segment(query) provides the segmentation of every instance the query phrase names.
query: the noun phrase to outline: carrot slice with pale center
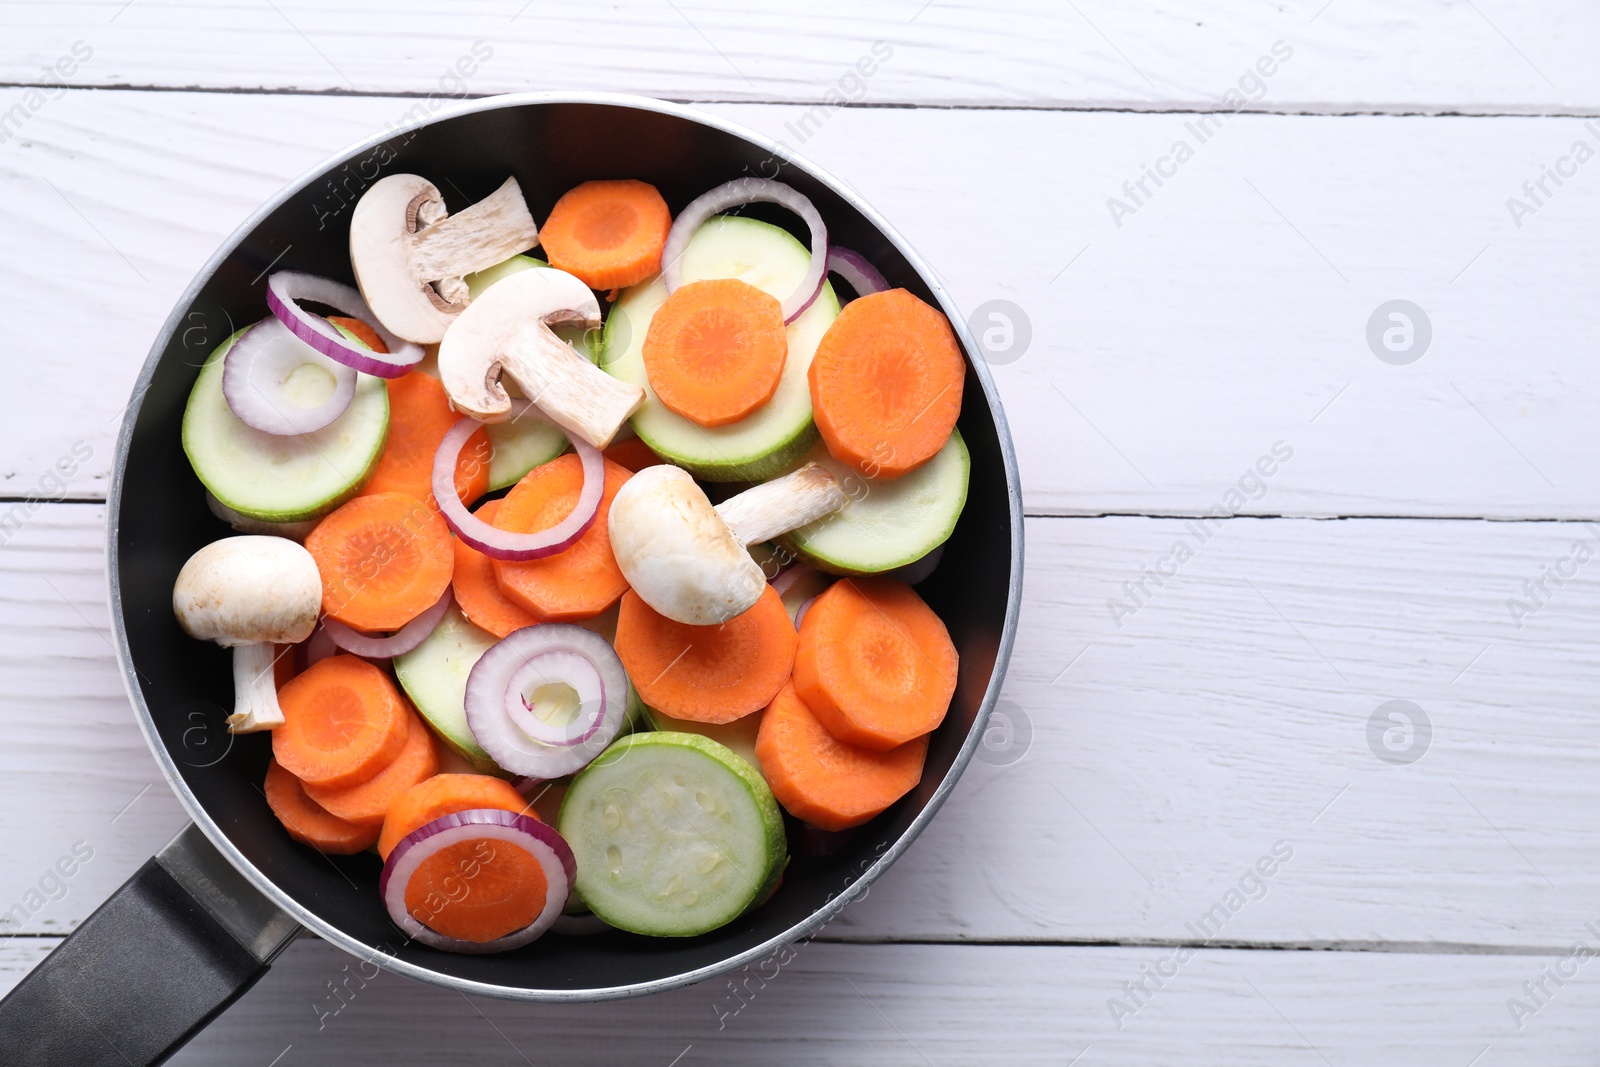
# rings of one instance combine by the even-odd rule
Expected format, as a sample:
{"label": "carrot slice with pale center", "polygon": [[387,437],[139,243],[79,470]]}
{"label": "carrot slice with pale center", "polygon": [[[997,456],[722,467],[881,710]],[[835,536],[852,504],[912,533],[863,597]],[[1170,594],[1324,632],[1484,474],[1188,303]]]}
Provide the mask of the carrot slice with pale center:
{"label": "carrot slice with pale center", "polygon": [[694,282],[681,286],[666,299],[651,319],[641,352],[650,386],[667,409],[708,428],[740,421],[769,401],[776,390],[786,361],[787,341],[780,302],[769,294],[741,280],[730,278]]}
{"label": "carrot slice with pale center", "polygon": [[500,938],[530,925],[545,909],[550,887],[541,863],[530,852],[505,840],[475,839],[452,843],[422,861],[406,884],[404,898],[407,911],[420,922],[444,936],[480,943]]}
{"label": "carrot slice with pale center", "polygon": [[646,182],[629,179],[585,182],[564,194],[556,203],[539,233],[540,242],[552,266],[573,274],[595,290],[607,290],[640,283],[661,269],[661,256],[671,224],[671,213],[657,189]]}
{"label": "carrot slice with pale center", "polygon": [[[452,580],[452,587],[457,605],[472,623],[500,638],[504,638],[516,630],[545,621],[505,595],[494,570],[493,560],[458,538],[454,543],[455,562]],[[504,500],[491,500],[479,507],[474,514],[492,525]]]}
{"label": "carrot slice with pale center", "polygon": [[341,788],[307,784],[306,793],[313,801],[331,813],[350,822],[376,828],[381,827],[389,807],[397,797],[413,786],[433,776],[438,768],[436,746],[432,733],[417,713],[407,707],[408,734],[404,746],[394,760],[367,781]]}
{"label": "carrot slice with pale center", "polygon": [[[435,455],[445,435],[461,418],[450,406],[447,393],[439,380],[425,373],[415,372],[385,381],[390,407],[388,435],[379,461],[360,495],[401,492],[433,505],[432,472]],[[467,440],[457,460],[454,482],[459,500],[470,505],[487,491],[492,447],[486,433],[480,428]]]}
{"label": "carrot slice with pale center", "polygon": [[269,763],[263,789],[269,807],[293,839],[329,854],[346,855],[358,853],[372,846],[378,836],[378,827],[360,825],[340,818],[322,808],[309,798],[301,781],[273,758]]}
{"label": "carrot slice with pale center", "polygon": [[908,792],[921,778],[928,746],[926,734],[884,752],[844,743],[832,737],[790,684],[785,686],[763,712],[755,749],[761,770],[779,803],[794,816],[829,832],[846,829],[868,821]]}
{"label": "carrot slice with pale center", "polygon": [[353,786],[371,779],[398,757],[407,742],[410,712],[386,672],[354,655],[337,655],[319,661],[281,687],[278,698],[286,722],[272,730],[273,753],[278,762],[303,782],[335,788]]}
{"label": "carrot slice with pale center", "polygon": [[435,508],[408,494],[392,492],[354,498],[320,520],[304,543],[316,562],[323,582],[323,610],[328,616],[369,633],[397,630],[436,602],[449,585],[454,558],[450,531]]}
{"label": "carrot slice with pale center", "polygon": [[379,854],[385,859],[401,840],[424,825],[442,816],[472,809],[499,809],[537,817],[525,799],[506,780],[482,774],[448,773],[435,775],[403,793],[390,805],[378,843]]}
{"label": "carrot slice with pale center", "polygon": [[660,615],[631,590],[622,598],[614,646],[641,699],[651,707],[672,716],[704,723],[728,723],[768,704],[791,675],[798,638],[780,597],[768,586],[753,607],[720,626],[690,626]]}
{"label": "carrot slice with pale center", "polygon": [[895,289],[864,296],[848,303],[820,341],[808,371],[816,424],[832,456],[871,477],[897,478],[929,460],[943,447],[960,414],[965,373],[962,351],[945,315],[905,290]]}
{"label": "carrot slice with pale center", "polygon": [[936,728],[944,718],[955,690],[959,657],[943,622],[908,584],[883,578],[844,578],[813,600],[802,621],[793,679],[797,693],[828,731],[840,741],[881,751],[899,746]]}
{"label": "carrot slice with pale center", "polygon": [[[506,597],[526,610],[548,621],[582,621],[602,613],[629,587],[613,555],[607,526],[610,504],[632,472],[606,460],[604,490],[593,525],[576,542],[560,553],[529,561],[493,561],[494,572]],[[498,528],[515,532],[534,532],[549,528],[572,512],[583,485],[582,463],[575,454],[570,453],[537,467],[524,476],[504,499],[494,519]]]}

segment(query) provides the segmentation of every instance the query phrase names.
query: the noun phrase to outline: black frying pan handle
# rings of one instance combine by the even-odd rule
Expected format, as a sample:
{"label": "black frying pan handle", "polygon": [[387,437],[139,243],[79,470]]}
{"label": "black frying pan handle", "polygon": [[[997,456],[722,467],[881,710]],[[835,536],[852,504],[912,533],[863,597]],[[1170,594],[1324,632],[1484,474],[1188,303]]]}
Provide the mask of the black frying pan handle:
{"label": "black frying pan handle", "polygon": [[162,1063],[255,983],[299,929],[295,922],[258,891],[191,825],[144,865],[0,1002],[0,1064],[14,1067],[146,1067]]}

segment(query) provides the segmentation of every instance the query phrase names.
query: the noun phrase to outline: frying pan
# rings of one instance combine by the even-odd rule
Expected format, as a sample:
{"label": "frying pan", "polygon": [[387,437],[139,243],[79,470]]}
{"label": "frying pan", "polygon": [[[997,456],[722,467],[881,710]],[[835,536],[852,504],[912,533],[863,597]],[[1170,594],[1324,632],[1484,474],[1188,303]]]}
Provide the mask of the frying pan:
{"label": "frying pan", "polygon": [[[136,716],[161,770],[194,822],[118,890],[0,1004],[0,1063],[132,1067],[160,1063],[253,984],[302,927],[378,967],[464,993],[534,1001],[593,1000],[638,996],[689,984],[767,957],[828,923],[899,857],[935,814],[978,745],[1012,646],[1020,598],[1023,532],[1015,458],[995,388],[955,305],[911,247],[850,189],[778,144],[717,118],[661,101],[610,94],[523,94],[486,99],[355,145],[288,187],[248,219],[202,269],[167,320],[140,375],[120,435],[107,518],[109,591],[120,664]],[[265,275],[274,269],[297,269],[352,282],[346,247],[349,213],[362,190],[385,173],[428,176],[455,206],[475,202],[513,173],[537,219],[570,187],[592,178],[635,177],[657,185],[675,212],[708,187],[742,175],[780,178],[810,196],[829,226],[831,241],[863,252],[890,280],[944,309],[969,357],[960,427],[971,453],[971,493],[940,567],[919,589],[947,624],[961,657],[958,684],[949,714],[932,738],[923,780],[905,799],[821,856],[796,856],[773,900],[712,933],[685,939],[649,938],[616,931],[587,937],[547,936],[519,951],[483,956],[448,954],[408,941],[388,919],[375,888],[381,865],[375,856],[327,857],[291,841],[269,811],[260,788],[271,748],[266,733],[231,737],[221,723],[232,698],[229,652],[185,637],[172,616],[171,587],[182,564],[198,547],[231,532],[210,514],[179,442],[182,411],[201,362],[233,329],[266,316]],[[749,212],[794,230],[798,221],[757,207]]]}

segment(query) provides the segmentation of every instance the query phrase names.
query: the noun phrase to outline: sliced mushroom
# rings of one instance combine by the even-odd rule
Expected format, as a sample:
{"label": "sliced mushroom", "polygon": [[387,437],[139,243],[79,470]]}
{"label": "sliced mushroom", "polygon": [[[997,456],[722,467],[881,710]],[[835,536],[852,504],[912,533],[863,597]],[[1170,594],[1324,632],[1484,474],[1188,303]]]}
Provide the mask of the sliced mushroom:
{"label": "sliced mushroom", "polygon": [[398,174],[380,179],[364,193],[353,212],[350,233],[350,258],[361,293],[384,326],[407,340],[423,344],[439,342],[452,320],[468,306],[470,298],[463,276],[492,266],[538,245],[538,231],[515,178],[508,178],[496,192],[454,215],[448,214],[438,188],[418,175]]}
{"label": "sliced mushroom", "polygon": [[847,498],[831,473],[816,463],[807,463],[796,471],[743,492],[714,507],[689,473],[670,465],[654,465],[638,472],[618,491],[609,511],[608,530],[614,557],[634,591],[659,614],[689,625],[716,625],[741,614],[756,603],[766,586],[765,574],[746,549],[748,545],[766,541],[839,510]]}
{"label": "sliced mushroom", "polygon": [[454,408],[483,422],[503,422],[511,417],[512,403],[499,379],[503,370],[546,418],[597,448],[604,448],[644,400],[643,389],[605,374],[552,332],[550,324],[572,324],[594,329],[602,320],[594,293],[578,278],[554,268],[532,268],[507,276],[485,290],[451,325],[439,347],[438,373]]}
{"label": "sliced mushroom", "polygon": [[273,728],[285,722],[277,697],[274,674],[274,643],[297,643],[307,639],[317,623],[323,588],[315,561],[306,548],[282,537],[244,534],[215,541],[195,552],[180,571],[173,590],[173,608],[179,623],[188,635],[233,649],[235,708],[228,720],[230,732],[243,733]]}

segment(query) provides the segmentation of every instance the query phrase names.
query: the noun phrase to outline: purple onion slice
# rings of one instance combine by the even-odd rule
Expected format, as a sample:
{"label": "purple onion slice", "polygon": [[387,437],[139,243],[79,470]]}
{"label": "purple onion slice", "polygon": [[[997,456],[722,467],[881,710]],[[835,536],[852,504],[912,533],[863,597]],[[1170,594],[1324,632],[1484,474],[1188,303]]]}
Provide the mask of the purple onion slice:
{"label": "purple onion slice", "polygon": [[[328,426],[347,410],[356,393],[357,373],[302,342],[276,318],[267,318],[250,327],[228,350],[223,359],[222,392],[229,407],[240,420],[263,433],[284,436],[312,433]],[[307,379],[331,380],[331,391],[317,403],[307,405],[302,394],[318,387]]]}
{"label": "purple onion slice", "polygon": [[432,476],[433,495],[447,524],[460,539],[478,551],[495,559],[514,561],[536,559],[563,551],[577,541],[595,522],[604,491],[605,469],[602,454],[577,435],[571,435],[572,445],[582,464],[583,484],[572,512],[552,527],[533,533],[518,533],[498,529],[473,514],[461,502],[456,492],[454,478],[458,457],[467,440],[482,425],[472,418],[462,418],[444,436],[435,455]]}
{"label": "purple onion slice", "polygon": [[[513,672],[504,695],[506,713],[514,725],[530,738],[551,746],[564,747],[580,744],[594,735],[604,720],[605,687],[599,672],[589,658],[574,652],[552,651],[532,656]],[[536,714],[527,694],[554,685],[571,688],[577,703],[576,713],[566,724],[553,723]]]}
{"label": "purple onion slice", "polygon": [[[424,358],[421,346],[397,336],[381,324],[357,289],[332,280],[297,271],[278,271],[267,278],[267,302],[274,315],[298,338],[332,360],[361,372],[387,378],[402,377]],[[303,299],[330,307],[342,314],[362,321],[376,332],[389,350],[388,354],[378,353],[348,340],[331,322],[298,306]]]}
{"label": "purple onion slice", "polygon": [[[542,935],[560,917],[575,880],[576,864],[570,847],[554,828],[528,816],[497,809],[472,809],[444,816],[428,823],[403,838],[390,853],[380,876],[379,890],[388,914],[398,927],[411,938],[440,950],[471,954],[488,954],[521,947]],[[524,928],[487,942],[466,941],[440,934],[413,915],[406,906],[406,890],[411,878],[425,860],[448,847],[468,841],[483,841],[488,850],[506,846],[524,849],[540,864],[547,881],[547,896],[536,919]],[[460,871],[461,880],[470,895],[471,869]],[[492,854],[482,862],[492,862]]]}
{"label": "purple onion slice", "polygon": [[321,629],[333,643],[345,651],[370,659],[385,659],[404,654],[415,649],[430,635],[449,608],[452,601],[452,591],[447,587],[437,602],[390,636],[376,637],[366,634],[330,617],[323,617]]}
{"label": "purple onion slice", "polygon": [[781,308],[785,324],[791,323],[815,301],[825,281],[828,244],[826,227],[817,209],[808,198],[787,184],[769,179],[747,177],[733,180],[710,190],[691,202],[674,220],[662,252],[662,278],[670,295],[683,283],[681,260],[691,238],[708,219],[728,209],[756,202],[774,203],[789,209],[802,218],[809,227],[811,256],[807,271],[797,289],[782,301]]}
{"label": "purple onion slice", "polygon": [[[626,719],[627,676],[612,646],[600,635],[577,624],[543,623],[516,630],[483,653],[468,676],[464,702],[468,725],[476,741],[500,767],[513,774],[546,781],[574,773],[596,758],[618,734]],[[534,659],[561,652],[586,661],[599,682],[598,711],[589,722],[582,706],[575,724],[582,727],[581,739],[564,744],[549,744],[530,735],[507,706],[512,699],[520,703],[524,693],[516,687],[531,674],[523,669]],[[576,668],[566,683],[582,695],[587,672]],[[541,670],[552,669],[557,661],[546,661]]]}
{"label": "purple onion slice", "polygon": [[858,297],[884,291],[891,287],[882,274],[862,255],[850,249],[836,245],[829,248],[826,261],[826,271],[839,275],[854,290]]}

